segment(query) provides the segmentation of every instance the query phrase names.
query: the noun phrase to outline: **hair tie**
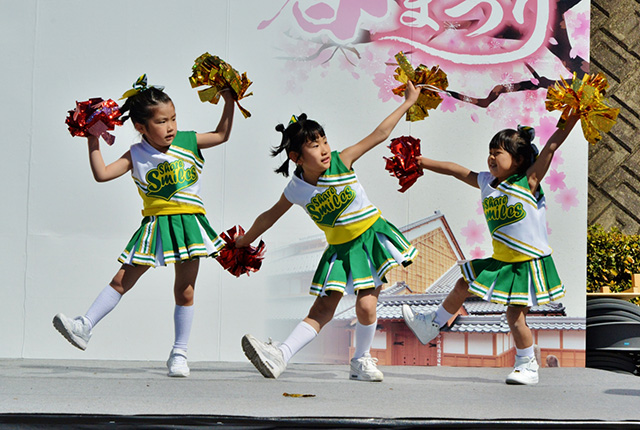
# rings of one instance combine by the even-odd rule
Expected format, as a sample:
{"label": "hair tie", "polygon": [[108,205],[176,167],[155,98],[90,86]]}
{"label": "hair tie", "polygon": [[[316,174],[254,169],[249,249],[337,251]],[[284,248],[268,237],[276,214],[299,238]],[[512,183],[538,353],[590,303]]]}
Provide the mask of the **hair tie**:
{"label": "hair tie", "polygon": [[531,164],[533,164],[537,158],[539,154],[539,151],[536,145],[532,143],[530,144],[532,148]]}
{"label": "hair tie", "polygon": [[131,89],[125,92],[120,99],[120,100],[129,98],[138,94],[141,92],[146,90],[150,88],[155,88],[161,91],[164,91],[164,86],[150,85],[149,87],[147,84],[147,75],[143,74],[135,81],[133,85],[133,89]]}
{"label": "hair tie", "polygon": [[290,120],[288,124],[289,125],[296,123],[299,121],[297,116],[296,115],[292,115]]}
{"label": "hair tie", "polygon": [[526,136],[528,139],[530,144],[533,141],[535,137],[535,129],[532,127],[528,126],[518,125],[517,129],[518,133],[522,136]]}

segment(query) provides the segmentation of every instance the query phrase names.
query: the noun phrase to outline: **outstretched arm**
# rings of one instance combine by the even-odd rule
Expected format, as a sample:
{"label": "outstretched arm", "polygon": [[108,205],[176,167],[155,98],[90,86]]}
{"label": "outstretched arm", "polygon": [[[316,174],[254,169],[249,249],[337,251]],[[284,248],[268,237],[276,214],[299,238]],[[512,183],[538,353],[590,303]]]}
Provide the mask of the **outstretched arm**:
{"label": "outstretched arm", "polygon": [[479,188],[477,181],[478,173],[471,170],[458,164],[451,162],[446,162],[434,160],[424,157],[419,157],[417,160],[419,165],[423,168],[437,173],[452,176],[476,188]]}
{"label": "outstretched arm", "polygon": [[283,193],[278,202],[269,209],[258,216],[249,230],[241,237],[236,240],[236,247],[240,248],[248,246],[259,237],[275,223],[292,205],[285,197]]}
{"label": "outstretched arm", "polygon": [[536,192],[542,180],[546,174],[549,168],[555,152],[566,139],[579,119],[579,115],[572,115],[567,120],[564,129],[557,129],[548,140],[538,156],[535,162],[528,168],[527,173],[528,182],[531,190],[534,194]]}
{"label": "outstretched arm", "polygon": [[224,108],[219,123],[214,131],[206,133],[197,133],[196,136],[197,143],[199,148],[202,149],[213,147],[226,142],[229,138],[233,122],[233,118],[235,105],[232,93],[230,89],[225,89],[221,91],[221,96],[224,100]]}
{"label": "outstretched arm", "polygon": [[405,93],[405,100],[397,109],[381,122],[373,132],[359,142],[345,149],[340,153],[340,157],[345,166],[350,169],[355,161],[368,151],[388,138],[399,121],[407,111],[416,101],[419,95],[419,90],[414,87],[413,83],[409,80]]}
{"label": "outstretched arm", "polygon": [[132,168],[132,162],[129,150],[119,158],[119,159],[108,165],[106,165],[101,154],[98,137],[94,136],[87,136],[88,144],[90,165],[94,178],[98,182],[106,182],[122,176]]}

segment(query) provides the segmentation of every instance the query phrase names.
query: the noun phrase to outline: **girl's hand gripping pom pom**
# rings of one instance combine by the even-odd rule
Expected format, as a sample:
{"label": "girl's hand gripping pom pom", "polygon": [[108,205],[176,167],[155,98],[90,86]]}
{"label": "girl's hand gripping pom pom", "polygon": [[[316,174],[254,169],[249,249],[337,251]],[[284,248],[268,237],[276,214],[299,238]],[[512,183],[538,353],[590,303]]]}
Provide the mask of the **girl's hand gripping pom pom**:
{"label": "girl's hand gripping pom pom", "polygon": [[407,81],[412,81],[416,88],[420,88],[420,94],[415,104],[406,112],[406,121],[415,121],[422,120],[428,116],[428,110],[437,108],[442,101],[441,93],[447,94],[445,90],[448,86],[447,74],[438,67],[440,66],[435,66],[430,69],[421,63],[415,70],[405,56],[403,52],[399,52],[395,57],[399,66],[395,71],[394,78],[403,84],[392,90],[395,95],[403,96],[406,89]]}
{"label": "girl's hand gripping pom pom", "polygon": [[223,89],[228,88],[232,90],[238,107],[246,119],[252,115],[238,103],[238,101],[253,94],[253,93],[246,94],[247,89],[253,83],[246,77],[246,72],[241,74],[219,57],[204,53],[195,60],[195,64],[192,67],[192,76],[189,78],[192,88],[205,85],[209,85],[211,87],[197,91],[201,101],[217,104],[220,98],[220,93]]}
{"label": "girl's hand gripping pom pom", "polygon": [[401,188],[397,191],[404,192],[416,182],[419,177],[423,175],[423,169],[419,165],[417,160],[420,155],[420,140],[409,136],[404,136],[392,139],[391,143],[389,147],[394,156],[390,158],[383,157],[386,161],[385,169],[389,171],[391,175],[397,177]]}
{"label": "girl's hand gripping pom pom", "polygon": [[117,103],[110,99],[105,101],[101,98],[93,98],[86,101],[80,102],[76,102],[76,106],[75,110],[68,111],[68,115],[65,121],[72,136],[77,136],[86,137],[90,135],[103,138],[107,144],[111,145],[115,142],[115,137],[106,131],[114,130],[115,126],[123,125],[120,119],[121,114]]}
{"label": "girl's hand gripping pom pom", "polygon": [[593,75],[585,74],[582,80],[577,79],[575,72],[571,84],[567,83],[563,78],[553,86],[548,88],[547,97],[545,104],[548,111],[559,110],[563,112],[556,127],[563,129],[568,117],[576,114],[580,116],[583,133],[589,143],[594,144],[602,138],[600,132],[609,132],[617,120],[619,109],[610,107],[605,102],[605,93],[608,86],[606,78],[599,73]]}
{"label": "girl's hand gripping pom pom", "polygon": [[241,226],[235,226],[225,232],[221,233],[220,237],[225,241],[225,245],[216,258],[223,268],[235,276],[238,277],[243,274],[249,275],[249,272],[255,272],[260,269],[266,248],[265,243],[261,240],[257,247],[251,246],[236,248],[236,239],[244,235],[245,231]]}

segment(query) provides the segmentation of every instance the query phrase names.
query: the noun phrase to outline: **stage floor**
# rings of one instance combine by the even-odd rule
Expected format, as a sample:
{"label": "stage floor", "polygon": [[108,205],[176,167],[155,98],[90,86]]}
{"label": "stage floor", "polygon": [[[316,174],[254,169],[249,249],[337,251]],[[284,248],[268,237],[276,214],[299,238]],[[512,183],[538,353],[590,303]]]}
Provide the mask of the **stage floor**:
{"label": "stage floor", "polygon": [[[640,424],[640,377],[586,368],[545,368],[540,370],[540,383],[534,386],[511,386],[503,383],[509,368],[475,368],[384,366],[385,382],[379,383],[349,381],[347,365],[326,365],[292,364],[278,380],[264,379],[249,363],[191,362],[191,376],[183,379],[167,377],[164,362],[69,360],[0,359],[0,424],[6,417],[48,415],[93,416],[98,415],[135,416],[249,417],[262,419],[289,418],[376,420],[407,420],[427,423],[434,420],[483,420],[581,422]],[[313,395],[313,397],[286,397],[284,393]]]}

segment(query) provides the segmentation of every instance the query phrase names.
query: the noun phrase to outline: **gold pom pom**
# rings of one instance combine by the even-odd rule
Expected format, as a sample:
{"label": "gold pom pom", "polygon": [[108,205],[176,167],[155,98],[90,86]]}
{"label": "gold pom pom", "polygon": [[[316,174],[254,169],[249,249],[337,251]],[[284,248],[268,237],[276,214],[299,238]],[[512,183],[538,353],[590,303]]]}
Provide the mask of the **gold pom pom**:
{"label": "gold pom pom", "polygon": [[600,132],[609,132],[617,120],[619,109],[608,106],[604,98],[608,84],[605,76],[599,73],[591,75],[585,74],[581,81],[577,78],[575,71],[570,85],[563,78],[553,86],[548,89],[545,104],[548,111],[560,110],[562,113],[557,126],[563,128],[569,116],[577,113],[580,117],[584,136],[589,143],[594,144],[602,138]]}
{"label": "gold pom pom", "polygon": [[209,85],[211,87],[197,91],[202,102],[210,102],[216,105],[220,98],[220,91],[226,88],[230,88],[234,93],[234,98],[238,106],[245,118],[249,117],[252,115],[238,103],[238,101],[253,94],[253,93],[246,94],[247,89],[252,83],[243,72],[242,75],[223,60],[216,56],[213,56],[208,53],[204,53],[195,60],[195,64],[192,67],[192,76],[189,78],[192,88],[205,85]]}
{"label": "gold pom pom", "polygon": [[445,92],[448,85],[447,74],[436,65],[430,69],[426,66],[421,64],[414,70],[412,66],[402,51],[395,55],[399,67],[395,71],[394,78],[403,84],[392,90],[394,94],[403,96],[408,82],[411,81],[416,87],[420,89],[420,94],[415,104],[406,112],[406,121],[415,121],[422,120],[428,116],[428,110],[436,108],[442,101],[441,92]]}

